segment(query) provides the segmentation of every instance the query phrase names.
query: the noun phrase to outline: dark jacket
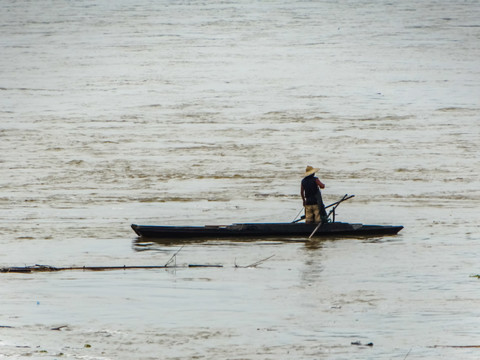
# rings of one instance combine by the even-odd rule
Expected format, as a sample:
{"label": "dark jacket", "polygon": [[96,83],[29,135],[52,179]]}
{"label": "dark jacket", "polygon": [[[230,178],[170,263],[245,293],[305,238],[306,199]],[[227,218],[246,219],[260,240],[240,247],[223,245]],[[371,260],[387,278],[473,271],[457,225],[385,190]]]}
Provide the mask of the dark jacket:
{"label": "dark jacket", "polygon": [[317,178],[316,178],[313,173],[312,175],[308,176],[303,179],[301,183],[304,190],[305,194],[306,205],[313,205],[317,204],[317,195],[320,191],[316,182]]}

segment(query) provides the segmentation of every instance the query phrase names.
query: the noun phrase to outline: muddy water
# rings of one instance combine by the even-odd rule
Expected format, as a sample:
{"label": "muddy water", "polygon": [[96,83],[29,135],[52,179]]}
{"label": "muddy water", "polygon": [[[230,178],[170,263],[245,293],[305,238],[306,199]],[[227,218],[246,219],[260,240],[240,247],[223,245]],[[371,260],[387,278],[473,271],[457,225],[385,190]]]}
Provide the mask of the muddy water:
{"label": "muddy water", "polygon": [[[479,7],[477,2],[426,1],[393,3],[381,1],[309,2],[173,3],[147,0],[136,2],[48,2],[6,1],[2,3],[0,75],[0,266],[44,265],[73,266],[164,265],[176,252],[177,269],[1,275],[0,358],[174,359],[179,358],[259,359],[298,358],[327,359],[431,359],[478,359],[478,349],[458,346],[480,345],[479,295],[478,264],[480,183],[478,179],[480,126]],[[285,238],[244,242],[211,239],[205,243],[169,244],[136,239],[129,224],[227,224],[246,221],[292,221],[301,208],[299,182],[306,164],[321,167],[325,203],[335,202],[346,193],[357,195],[338,208],[338,221],[405,225],[398,237],[333,239],[309,242]],[[220,268],[187,268],[189,264],[224,265]],[[245,267],[272,256],[256,267]]]}

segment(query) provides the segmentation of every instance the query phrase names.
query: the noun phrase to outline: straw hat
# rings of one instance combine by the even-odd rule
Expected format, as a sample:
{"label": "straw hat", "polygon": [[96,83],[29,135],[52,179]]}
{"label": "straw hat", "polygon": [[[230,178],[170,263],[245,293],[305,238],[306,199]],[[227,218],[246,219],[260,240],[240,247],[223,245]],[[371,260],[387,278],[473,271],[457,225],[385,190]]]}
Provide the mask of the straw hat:
{"label": "straw hat", "polygon": [[303,176],[306,177],[313,174],[319,170],[318,168],[314,168],[311,166],[307,166],[305,172]]}

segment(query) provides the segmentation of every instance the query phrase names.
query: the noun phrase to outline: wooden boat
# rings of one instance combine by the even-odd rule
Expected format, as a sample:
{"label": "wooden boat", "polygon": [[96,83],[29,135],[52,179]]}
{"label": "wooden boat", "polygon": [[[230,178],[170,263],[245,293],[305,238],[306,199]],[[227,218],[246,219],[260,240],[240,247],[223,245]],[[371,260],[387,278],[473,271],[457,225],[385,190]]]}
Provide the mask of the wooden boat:
{"label": "wooden boat", "polygon": [[132,228],[139,237],[152,238],[171,240],[176,239],[197,238],[246,238],[283,237],[330,237],[353,236],[371,236],[394,235],[398,233],[404,226],[380,225],[366,225],[353,223],[335,222],[335,210],[340,203],[355,196],[346,194],[342,199],[325,207],[331,209],[328,215],[329,222],[323,224],[299,223],[305,218],[303,217],[290,223],[242,223],[227,225],[185,226],[167,226],[143,225],[131,224]]}
{"label": "wooden boat", "polygon": [[[144,225],[131,224],[132,228],[138,236],[149,238],[176,239],[181,238],[235,238],[284,237],[309,237],[317,227],[318,224],[292,223],[238,223],[240,224],[224,225],[188,226],[166,226]],[[367,225],[338,222],[332,222],[320,225],[313,235],[317,237],[360,236],[396,235],[404,226]]]}

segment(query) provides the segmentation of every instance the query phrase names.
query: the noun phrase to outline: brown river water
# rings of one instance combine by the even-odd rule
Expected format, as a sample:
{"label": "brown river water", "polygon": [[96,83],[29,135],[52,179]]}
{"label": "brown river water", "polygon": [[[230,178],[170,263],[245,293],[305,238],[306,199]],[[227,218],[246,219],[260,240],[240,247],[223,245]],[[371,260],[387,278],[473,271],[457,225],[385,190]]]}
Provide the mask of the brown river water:
{"label": "brown river water", "polygon": [[[176,268],[105,271],[65,271],[49,273],[0,274],[0,358],[33,359],[480,359],[480,325],[479,234],[480,204],[480,3],[476,1],[260,1],[216,2],[148,0],[88,1],[4,1],[0,15],[0,267],[42,264],[60,267],[83,266],[165,265],[174,256]],[[289,238],[234,240],[209,239],[204,242],[165,243],[136,238],[129,224],[203,225],[242,222],[290,222],[301,209],[300,180],[306,165],[319,166],[325,203],[332,203],[347,193],[356,196],[338,207],[337,221],[406,226],[397,236],[314,240]],[[220,265],[224,267],[189,268],[188,264]]]}

